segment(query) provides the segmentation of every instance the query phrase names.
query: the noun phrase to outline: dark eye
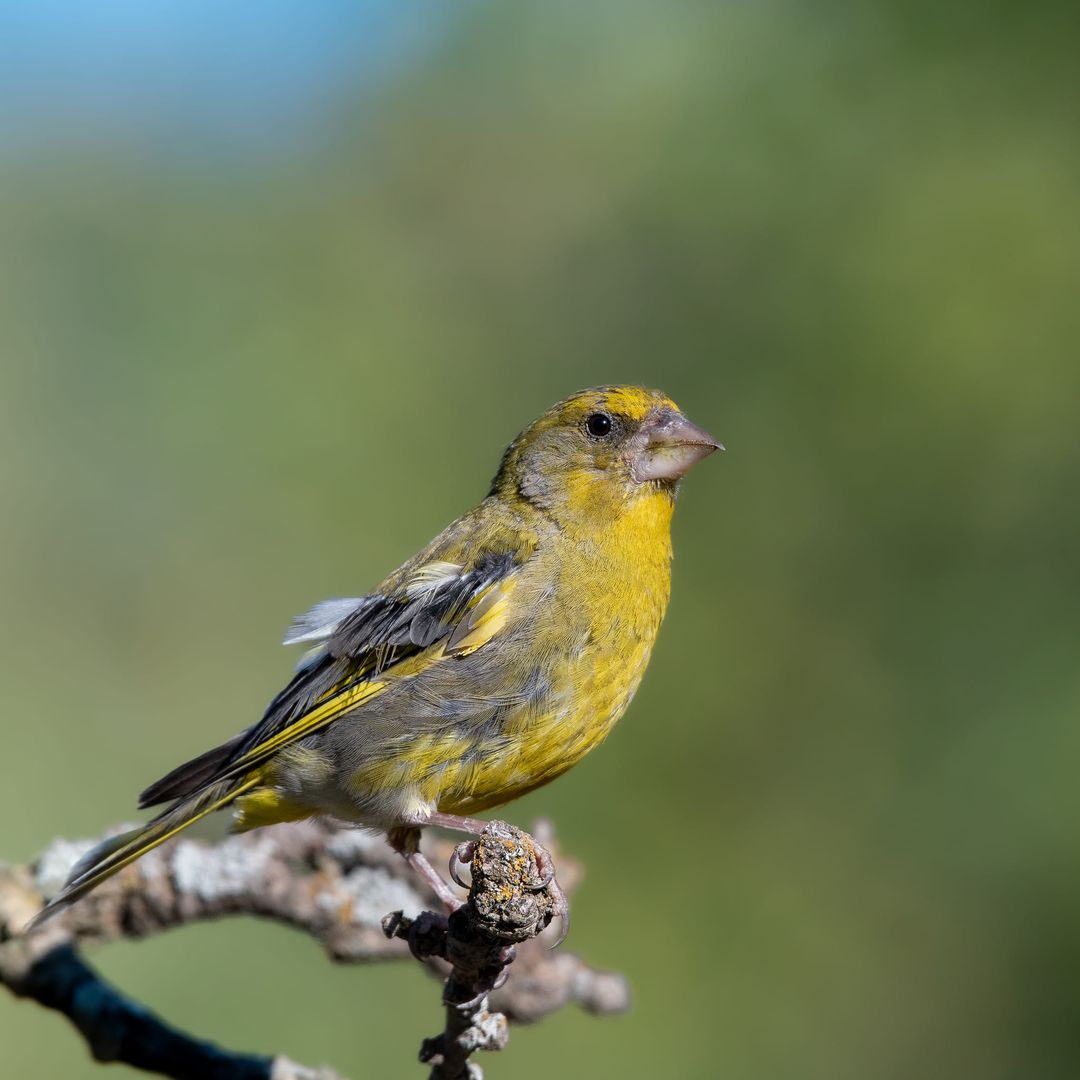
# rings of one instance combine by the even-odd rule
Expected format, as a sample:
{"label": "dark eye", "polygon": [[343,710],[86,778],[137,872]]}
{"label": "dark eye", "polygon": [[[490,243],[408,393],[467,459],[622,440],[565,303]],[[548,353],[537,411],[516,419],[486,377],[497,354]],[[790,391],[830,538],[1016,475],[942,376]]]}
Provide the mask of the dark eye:
{"label": "dark eye", "polygon": [[587,417],[585,423],[586,429],[589,435],[595,438],[603,438],[611,433],[613,425],[611,417],[604,413],[594,413]]}

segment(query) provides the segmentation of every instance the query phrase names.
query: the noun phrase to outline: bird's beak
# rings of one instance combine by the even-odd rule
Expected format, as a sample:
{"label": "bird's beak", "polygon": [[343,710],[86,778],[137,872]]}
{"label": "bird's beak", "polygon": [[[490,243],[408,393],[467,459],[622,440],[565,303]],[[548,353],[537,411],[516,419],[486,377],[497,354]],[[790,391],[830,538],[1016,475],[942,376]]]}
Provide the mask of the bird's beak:
{"label": "bird's beak", "polygon": [[673,480],[680,478],[695,464],[715,451],[725,449],[715,438],[674,410],[670,410],[647,422],[643,430],[646,440],[633,461],[633,476],[639,482],[664,479]]}

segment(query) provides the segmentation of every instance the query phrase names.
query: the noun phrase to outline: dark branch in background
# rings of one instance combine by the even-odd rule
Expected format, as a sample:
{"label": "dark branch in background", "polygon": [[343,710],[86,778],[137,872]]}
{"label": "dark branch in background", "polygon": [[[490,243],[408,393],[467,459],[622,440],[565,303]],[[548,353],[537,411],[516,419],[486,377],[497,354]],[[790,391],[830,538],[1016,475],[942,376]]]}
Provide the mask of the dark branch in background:
{"label": "dark branch in background", "polygon": [[281,1059],[227,1052],[175,1029],[109,985],[81,957],[71,945],[56,946],[31,967],[20,989],[24,995],[66,1015],[85,1038],[92,1055],[101,1062],[119,1061],[144,1071],[161,1072],[186,1080],[265,1080],[269,1077],[323,1077],[328,1080],[335,1075],[327,1071],[307,1070]]}
{"label": "dark branch in background", "polygon": [[[80,1030],[98,1061],[118,1061],[180,1080],[336,1080],[332,1070],[303,1068],[284,1058],[232,1053],[178,1031],[109,985],[80,955],[79,948],[122,938],[141,938],[193,922],[234,914],[253,914],[287,924],[317,938],[335,962],[368,962],[417,956],[432,973],[445,978],[446,1023],[442,1034],[426,1042],[421,1059],[433,1063],[432,1077],[447,1080],[480,1076],[468,1058],[474,1049],[501,1049],[507,1039],[507,1020],[529,1023],[571,1002],[597,1014],[622,1011],[629,999],[621,976],[595,971],[572,953],[546,947],[553,930],[541,934],[550,914],[529,835],[497,822],[491,825],[476,848],[469,902],[449,919],[432,913],[436,900],[381,839],[318,822],[280,825],[213,844],[183,839],[150,853],[108,881],[87,898],[27,935],[22,929],[91,843],[55,842],[32,867],[0,864],[0,981],[16,994],[62,1012]],[[560,860],[560,880],[571,887],[579,875],[572,860]],[[494,990],[504,977],[511,959],[513,976]]]}

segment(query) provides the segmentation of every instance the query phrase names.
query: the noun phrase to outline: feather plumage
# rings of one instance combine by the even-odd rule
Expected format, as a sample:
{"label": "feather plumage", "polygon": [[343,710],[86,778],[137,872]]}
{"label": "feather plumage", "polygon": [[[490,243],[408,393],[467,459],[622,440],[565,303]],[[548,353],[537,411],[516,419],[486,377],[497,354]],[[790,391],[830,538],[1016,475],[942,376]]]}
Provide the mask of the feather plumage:
{"label": "feather plumage", "polygon": [[387,830],[422,822],[431,813],[470,814],[499,805],[558,776],[602,740],[627,707],[644,671],[668,599],[671,515],[678,476],[660,450],[690,446],[677,460],[697,460],[716,444],[687,422],[664,395],[629,387],[606,387],[573,396],[541,417],[509,446],[488,496],[366,596],[323,601],[291,622],[284,641],[314,646],[257,724],[170,772],[143,792],[142,804],[172,803],[137,833],[110,841],[82,862],[50,910],[71,900],[212,810],[235,804],[243,829],[309,814],[330,814]]}

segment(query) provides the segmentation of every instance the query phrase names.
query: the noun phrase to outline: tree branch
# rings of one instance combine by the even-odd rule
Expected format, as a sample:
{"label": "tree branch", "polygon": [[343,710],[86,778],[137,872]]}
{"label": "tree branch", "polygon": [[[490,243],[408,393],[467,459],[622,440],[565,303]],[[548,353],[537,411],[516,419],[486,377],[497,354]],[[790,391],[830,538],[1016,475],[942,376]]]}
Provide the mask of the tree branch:
{"label": "tree branch", "polygon": [[337,1080],[329,1069],[309,1070],[284,1059],[229,1052],[176,1030],[151,1012],[120,993],[87,964],[71,945],[61,945],[51,950],[32,966],[22,984],[23,994],[67,1016],[84,1037],[94,1058],[101,1062],[121,1062],[145,1071],[162,1073],[180,1080],[315,1080]]}
{"label": "tree branch", "polygon": [[[55,842],[31,867],[0,864],[0,979],[15,995],[30,998],[69,1016],[99,1060],[117,1060],[171,1077],[210,1077],[216,1080],[330,1080],[336,1074],[299,1067],[285,1059],[231,1053],[177,1031],[108,984],[79,956],[78,948],[121,938],[140,938],[201,920],[248,913],[290,925],[315,937],[335,962],[367,962],[408,957],[410,948],[435,975],[446,976],[446,1030],[426,1048],[438,1078],[478,1076],[479,1071],[466,1060],[473,1049],[505,1045],[507,1019],[531,1022],[572,1001],[597,1014],[624,1010],[629,997],[622,977],[594,971],[572,953],[550,951],[538,937],[549,914],[528,835],[494,822],[476,848],[470,902],[448,920],[429,911],[436,899],[380,838],[319,822],[300,822],[233,837],[213,845],[183,838],[152,852],[105,883],[91,895],[26,935],[22,929],[92,843]],[[489,992],[512,957],[505,949],[518,942],[513,978],[494,993]],[[578,874],[572,861],[564,861],[561,877],[571,885]],[[395,911],[384,933],[382,915]]]}

